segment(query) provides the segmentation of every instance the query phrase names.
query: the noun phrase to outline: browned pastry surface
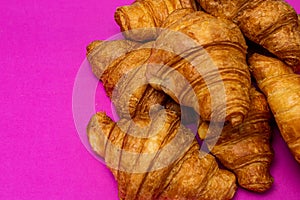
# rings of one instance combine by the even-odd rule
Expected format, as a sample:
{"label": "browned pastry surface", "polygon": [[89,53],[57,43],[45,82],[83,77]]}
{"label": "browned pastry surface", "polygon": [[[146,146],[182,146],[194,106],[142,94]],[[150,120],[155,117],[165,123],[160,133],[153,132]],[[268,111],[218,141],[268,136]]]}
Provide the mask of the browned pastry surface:
{"label": "browned pastry surface", "polygon": [[277,124],[282,136],[296,160],[300,163],[300,115],[299,117],[300,109],[300,75],[296,74],[286,65],[281,61],[275,58],[264,56],[259,54],[255,54],[249,59],[250,67],[254,76],[258,83],[259,87],[266,96],[269,105],[275,118]]}
{"label": "browned pastry surface", "polygon": [[246,61],[246,51],[247,47],[243,36],[238,27],[233,23],[227,20],[219,19],[210,15],[200,11],[189,13],[183,9],[175,11],[171,14],[163,25],[167,30],[161,32],[155,43],[154,49],[151,55],[149,63],[156,63],[157,67],[147,67],[147,76],[151,85],[158,90],[162,90],[182,105],[193,107],[197,113],[199,113],[202,119],[207,120],[220,121],[224,120],[229,121],[234,125],[241,124],[248,111],[249,106],[250,75]]}
{"label": "browned pastry surface", "polygon": [[175,112],[169,110],[157,112],[151,121],[139,119],[135,121],[123,119],[116,123],[103,113],[98,113],[91,118],[87,130],[89,141],[93,149],[99,156],[103,157],[118,183],[119,195],[120,199],[128,200],[135,199],[157,199],[161,200],[166,199],[174,200],[189,199],[199,200],[202,199],[208,200],[215,199],[231,199],[236,191],[235,177],[231,172],[219,169],[214,157],[199,150],[199,146],[195,139],[193,134],[186,128],[180,125],[180,119]]}
{"label": "browned pastry surface", "polygon": [[209,0],[198,0],[202,8],[212,15],[228,19],[234,21],[239,26],[246,37],[262,46],[277,56],[289,65],[295,67],[300,64],[300,34],[297,13],[288,3],[283,0]]}
{"label": "browned pastry surface", "polygon": [[197,10],[196,5],[194,0],[138,0],[130,5],[120,7],[116,9],[115,15],[115,19],[121,30],[126,38],[131,40],[138,41],[145,41],[154,40],[157,36],[157,32],[156,28],[159,28],[166,18],[170,14],[175,10],[183,8],[190,8],[191,12]]}
{"label": "browned pastry surface", "polygon": [[[240,186],[249,190],[257,192],[263,192],[267,190],[272,186],[273,180],[270,174],[270,166],[273,156],[273,151],[270,144],[271,132],[270,122],[271,114],[266,100],[263,94],[259,92],[253,87],[250,91],[250,109],[247,116],[242,124],[237,127],[232,127],[231,125],[227,125],[222,129],[215,124],[212,124],[208,134],[208,124],[201,125],[199,129],[198,133],[202,139],[206,138],[206,142],[213,155],[215,155],[225,167],[233,171],[236,175]],[[219,132],[215,131],[222,130]]]}
{"label": "browned pastry surface", "polygon": [[93,72],[103,83],[106,93],[112,100],[116,108],[117,112],[121,118],[135,118],[136,115],[140,118],[148,118],[151,111],[152,113],[162,108],[162,106],[175,111],[182,117],[182,122],[186,124],[197,122],[199,116],[191,109],[184,106],[180,106],[164,93],[156,90],[147,84],[146,76],[145,75],[148,59],[151,53],[152,42],[143,44],[132,42],[128,40],[115,40],[111,41],[95,41],[89,44],[87,48],[87,56]]}

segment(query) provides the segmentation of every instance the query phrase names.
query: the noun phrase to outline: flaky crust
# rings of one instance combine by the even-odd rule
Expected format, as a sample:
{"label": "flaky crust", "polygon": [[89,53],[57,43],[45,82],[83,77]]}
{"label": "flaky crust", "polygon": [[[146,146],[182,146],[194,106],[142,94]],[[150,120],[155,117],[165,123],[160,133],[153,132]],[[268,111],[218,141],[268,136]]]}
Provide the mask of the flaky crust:
{"label": "flaky crust", "polygon": [[158,105],[164,105],[167,101],[169,97],[159,91],[157,91],[148,85],[145,77],[146,69],[146,63],[151,53],[152,42],[143,44],[132,42],[128,40],[115,40],[113,41],[96,41],[91,43],[87,48],[87,57],[92,68],[92,70],[96,77],[100,79],[103,83],[103,85],[107,94],[111,99],[115,106],[118,114],[121,118],[133,118],[137,115],[142,118],[149,118],[149,113],[160,108]]}
{"label": "flaky crust", "polygon": [[125,58],[126,54],[141,45],[140,43],[134,42],[127,40],[115,40],[109,41],[95,40],[88,45],[86,49],[87,49],[87,58],[92,68],[92,70],[94,74],[97,78],[101,80],[104,72],[106,70],[122,60],[123,59]]}
{"label": "flaky crust", "polygon": [[161,91],[158,91],[151,87],[147,82],[146,75],[147,62],[152,50],[151,49],[153,43],[142,44],[126,40],[113,40],[111,41],[95,41],[89,44],[87,48],[87,57],[92,69],[94,75],[102,81],[105,90],[108,96],[110,97],[114,104],[119,117],[124,118],[140,118],[147,119],[150,117],[150,113],[165,108],[175,111],[180,116],[184,124],[188,124],[199,121],[199,116],[194,111],[187,107],[181,106]]}
{"label": "flaky crust", "polygon": [[247,47],[243,36],[238,27],[228,20],[218,19],[201,11],[190,13],[185,13],[184,10],[177,10],[170,15],[169,18],[181,16],[178,20],[168,19],[165,25],[166,30],[160,34],[155,43],[155,47],[149,61],[163,67],[148,67],[147,76],[151,85],[158,90],[162,90],[182,105],[193,107],[203,120],[223,121],[224,119],[235,125],[240,124],[247,113],[249,108],[250,75],[246,61],[246,51]]}
{"label": "flaky crust", "polygon": [[250,66],[254,76],[258,83],[259,88],[261,89],[266,96],[271,109],[273,113],[278,126],[282,136],[296,160],[300,163],[300,119],[299,115],[300,111],[300,77],[298,74],[294,74],[292,70],[289,67],[279,60],[275,58],[265,56],[258,54],[254,54],[249,60]]}
{"label": "flaky crust", "polygon": [[199,131],[200,135],[203,139],[206,138],[205,142],[206,142],[213,155],[215,155],[225,167],[233,171],[236,175],[240,186],[246,189],[257,192],[264,192],[272,186],[273,180],[270,174],[270,166],[273,156],[273,151],[270,144],[271,132],[270,122],[271,116],[266,99],[263,94],[259,92],[253,87],[250,91],[250,109],[247,116],[242,124],[234,128],[230,125],[226,125],[218,138],[218,133],[214,133],[214,129],[217,125],[211,125],[210,133],[202,133],[208,131],[208,125],[205,126],[201,125]]}
{"label": "flaky crust", "polygon": [[224,0],[198,0],[202,8],[212,15],[222,17],[234,21],[241,29],[245,36],[256,43],[261,45],[277,56],[289,65],[292,66],[296,66],[300,64],[300,34],[298,20],[296,11],[287,3],[283,0],[230,0],[232,1]]}
{"label": "flaky crust", "polygon": [[[180,125],[180,120],[175,112],[169,111],[163,111],[157,113],[153,118],[152,122],[142,120],[132,121],[123,119],[115,123],[103,113],[98,113],[91,118],[87,130],[89,141],[93,149],[99,156],[103,157],[118,183],[119,193],[120,199],[154,199],[162,200],[168,199],[172,200],[191,199],[197,200],[202,199],[208,200],[215,199],[231,199],[235,192],[236,188],[234,175],[228,171],[219,169],[214,157],[199,150],[199,146],[195,139],[193,134],[187,129]],[[147,153],[147,157],[141,157]],[[136,128],[137,124],[140,128]],[[147,171],[139,171],[142,169]]]}
{"label": "flaky crust", "polygon": [[126,38],[131,40],[138,41],[145,41],[154,40],[157,36],[157,28],[161,27],[161,25],[170,13],[171,14],[174,10],[184,8],[189,8],[194,12],[197,8],[194,0],[154,0],[138,0],[130,5],[117,8],[114,16],[117,23],[120,26],[121,30]]}

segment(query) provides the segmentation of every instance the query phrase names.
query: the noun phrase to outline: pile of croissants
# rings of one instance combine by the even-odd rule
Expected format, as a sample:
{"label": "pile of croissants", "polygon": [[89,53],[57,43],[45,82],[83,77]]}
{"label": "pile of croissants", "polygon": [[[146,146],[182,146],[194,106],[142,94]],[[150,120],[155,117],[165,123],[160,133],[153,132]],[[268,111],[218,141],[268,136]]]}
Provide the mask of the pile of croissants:
{"label": "pile of croissants", "polygon": [[[102,111],[92,116],[87,127],[87,133],[90,145],[97,155],[103,158],[118,183],[119,198],[123,200],[204,200],[232,199],[238,186],[254,192],[265,192],[272,186],[273,178],[270,173],[270,167],[273,157],[273,152],[270,140],[272,136],[271,124],[274,118],[281,134],[296,162],[300,163],[300,77],[297,73],[300,68],[300,24],[297,13],[289,4],[282,0],[137,0],[131,4],[117,8],[115,14],[115,20],[122,32],[123,38],[108,41],[96,40],[90,43],[87,48],[87,58],[94,74],[103,84],[106,93],[113,103],[120,119],[116,123]],[[191,124],[198,128],[194,131],[187,127]]]}

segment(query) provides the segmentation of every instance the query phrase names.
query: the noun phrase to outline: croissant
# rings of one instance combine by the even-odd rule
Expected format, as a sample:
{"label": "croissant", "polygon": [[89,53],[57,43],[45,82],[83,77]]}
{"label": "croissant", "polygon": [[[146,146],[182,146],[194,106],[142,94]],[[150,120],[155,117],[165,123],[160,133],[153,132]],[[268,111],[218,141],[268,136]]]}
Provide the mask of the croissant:
{"label": "croissant", "polygon": [[233,23],[227,20],[219,19],[201,11],[190,13],[184,9],[174,11],[168,18],[163,25],[165,30],[161,32],[156,41],[151,55],[148,62],[153,64],[147,68],[147,77],[150,83],[155,89],[163,91],[181,105],[193,107],[203,120],[208,121],[230,121],[234,126],[240,124],[243,120],[249,109],[249,92],[251,83],[250,73],[246,61],[246,54],[247,48],[244,37],[237,26]]}
{"label": "croissant", "polygon": [[296,66],[300,64],[300,34],[297,13],[289,4],[282,0],[230,0],[232,1],[224,0],[198,0],[202,8],[209,13],[213,15],[231,20],[237,24],[245,35],[247,37],[251,40],[261,45],[286,63],[291,66]]}
{"label": "croissant", "polygon": [[[126,54],[133,50],[138,48],[142,44],[128,40],[114,40],[108,41],[96,40],[92,42],[86,47],[86,52],[87,58],[90,64],[91,64],[92,70],[94,74],[97,78],[101,80],[104,72],[105,70],[116,63],[120,62],[124,58]],[[109,91],[109,95],[111,95],[111,91]]]}
{"label": "croissant", "polygon": [[300,163],[300,115],[299,117],[300,109],[300,75],[294,73],[289,67],[279,60],[275,58],[269,57],[255,53],[249,59],[250,67],[259,87],[267,98],[268,103],[275,118],[277,124],[282,136],[296,160]]}
{"label": "croissant", "polygon": [[230,172],[219,168],[214,157],[206,153],[199,150],[199,146],[190,130],[180,125],[180,119],[174,111],[164,110],[156,112],[151,122],[143,119],[133,120],[122,119],[116,123],[111,120],[105,113],[98,113],[91,118],[87,130],[89,141],[94,151],[100,156],[104,158],[107,166],[112,172],[118,184],[119,198],[125,200],[129,200],[134,199],[138,200],[147,199],[159,200],[168,199],[176,200],[187,199],[201,200],[222,199],[230,199],[234,196],[236,188],[235,180],[235,176]]}
{"label": "croissant", "polygon": [[115,40],[113,41],[93,41],[87,48],[87,57],[92,68],[92,70],[96,77],[100,79],[103,83],[104,88],[107,94],[115,105],[118,115],[122,118],[133,118],[137,115],[141,117],[148,116],[152,106],[157,104],[161,105],[167,102],[168,97],[161,92],[155,90],[147,84],[145,77],[144,79],[145,69],[146,69],[144,64],[149,58],[151,51],[151,43],[142,44],[133,42],[126,40]]}
{"label": "croissant", "polygon": [[134,118],[137,116],[141,118],[148,118],[149,114],[164,107],[174,111],[182,118],[182,124],[189,124],[197,121],[198,117],[193,110],[187,107],[179,105],[166,95],[160,91],[157,91],[148,84],[145,75],[146,66],[145,64],[150,56],[152,43],[142,44],[126,40],[98,41],[91,42],[87,47],[87,57],[92,68],[92,70],[96,77],[102,81],[107,95],[112,99],[119,117],[124,118]]}
{"label": "croissant", "polygon": [[[230,125],[226,125],[223,129],[216,124],[211,125],[212,127],[208,132],[208,124],[204,122],[199,127],[198,133],[202,139],[206,138],[205,141],[212,154],[217,157],[224,166],[234,172],[237,177],[239,185],[243,188],[257,192],[264,192],[272,186],[273,180],[272,176],[270,174],[270,166],[273,156],[273,151],[270,144],[271,132],[270,122],[271,116],[266,99],[263,94],[259,92],[253,87],[250,91],[250,109],[247,116],[242,124],[237,127],[233,127]],[[218,130],[222,130],[218,138]],[[214,128],[218,128],[215,131]]]}
{"label": "croissant", "polygon": [[137,41],[145,41],[154,40],[157,36],[157,28],[161,27],[161,25],[170,13],[171,14],[174,10],[182,8],[190,8],[190,12],[196,11],[196,4],[194,0],[137,0],[130,5],[117,8],[114,16],[116,21],[124,35],[126,39]]}

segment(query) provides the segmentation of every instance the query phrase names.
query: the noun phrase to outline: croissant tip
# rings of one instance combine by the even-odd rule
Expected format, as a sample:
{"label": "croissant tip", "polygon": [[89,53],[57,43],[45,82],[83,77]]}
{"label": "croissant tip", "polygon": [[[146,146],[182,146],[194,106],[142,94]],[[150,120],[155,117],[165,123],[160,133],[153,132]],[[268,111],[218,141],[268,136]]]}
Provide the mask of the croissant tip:
{"label": "croissant tip", "polygon": [[270,181],[260,183],[256,183],[245,185],[240,185],[243,187],[251,191],[253,191],[259,193],[263,193],[270,189],[273,183],[273,179]]}
{"label": "croissant tip", "polygon": [[96,47],[100,45],[103,41],[97,40],[92,42],[86,47],[86,52],[87,50],[86,54],[89,55]]}

